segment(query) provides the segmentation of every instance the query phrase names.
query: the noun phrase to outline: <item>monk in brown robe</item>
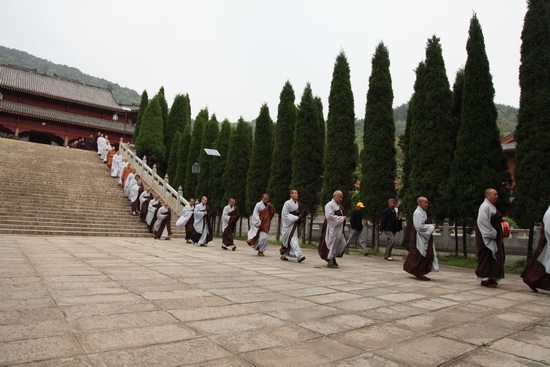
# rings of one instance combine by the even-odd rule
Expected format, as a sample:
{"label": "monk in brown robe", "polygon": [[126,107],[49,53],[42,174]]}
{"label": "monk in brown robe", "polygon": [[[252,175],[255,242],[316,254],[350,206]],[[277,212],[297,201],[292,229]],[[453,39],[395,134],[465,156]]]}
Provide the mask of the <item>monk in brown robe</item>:
{"label": "monk in brown robe", "polygon": [[[130,173],[132,173],[133,168],[132,170],[131,164],[128,163],[128,164],[124,169],[121,175],[122,186],[123,188],[125,187],[125,183],[127,178]],[[125,161],[127,161],[126,158]]]}
{"label": "monk in brown robe", "polygon": [[232,198],[230,198],[227,206],[223,209],[222,216],[222,227],[223,232],[222,239],[222,249],[227,250],[229,246],[234,252],[236,249],[233,237],[236,229],[236,225],[240,217],[240,213],[239,208],[235,205],[236,201]]}
{"label": "monk in brown robe", "polygon": [[403,268],[405,271],[415,276],[417,280],[427,281],[432,280],[425,276],[432,271],[439,271],[439,266],[437,257],[433,242],[433,234],[436,228],[426,214],[429,204],[427,197],[419,197],[417,200],[417,208],[413,215],[413,226],[411,230],[411,239],[408,248],[409,253],[404,263]]}
{"label": "monk in brown robe", "polygon": [[504,266],[505,256],[503,243],[502,226],[502,214],[496,209],[495,205],[498,200],[498,192],[494,189],[490,188],[485,191],[485,200],[480,206],[478,211],[476,237],[477,257],[478,262],[476,272],[478,278],[481,282],[481,286],[492,288],[496,288],[500,279],[504,278]]}
{"label": "monk in brown robe", "polygon": [[256,205],[253,211],[253,226],[249,229],[247,244],[257,251],[257,256],[263,256],[267,246],[271,221],[275,213],[275,208],[269,201],[269,194],[263,194],[261,200]]}
{"label": "monk in brown robe", "polygon": [[541,227],[541,234],[537,249],[536,249],[521,276],[526,284],[530,287],[533,292],[538,293],[538,289],[550,291],[550,250],[549,246],[550,240],[550,206],[543,217],[543,224]]}

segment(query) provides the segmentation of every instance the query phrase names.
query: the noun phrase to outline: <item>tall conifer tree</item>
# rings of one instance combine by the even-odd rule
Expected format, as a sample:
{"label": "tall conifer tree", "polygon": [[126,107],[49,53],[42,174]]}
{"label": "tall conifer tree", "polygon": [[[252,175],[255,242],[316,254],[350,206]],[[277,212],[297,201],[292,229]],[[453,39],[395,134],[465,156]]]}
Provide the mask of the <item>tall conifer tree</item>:
{"label": "tall conifer tree", "polygon": [[315,213],[320,203],[320,194],[322,187],[322,181],[321,176],[323,172],[322,159],[322,146],[320,143],[322,134],[319,119],[319,113],[318,106],[313,97],[311,87],[309,83],[306,84],[298,110],[292,153],[292,175],[291,188],[299,191],[299,200],[303,208],[307,214]]}
{"label": "tall conifer tree", "polygon": [[460,68],[457,72],[455,77],[455,81],[453,85],[453,106],[452,110],[453,122],[453,128],[451,132],[451,139],[453,142],[453,154],[456,147],[456,142],[461,119],[462,109],[462,103],[464,83],[464,69]]}
{"label": "tall conifer tree", "polygon": [[351,200],[349,192],[352,185],[352,179],[356,166],[356,161],[354,151],[355,129],[354,125],[355,121],[353,92],[351,86],[349,65],[343,50],[337,57],[335,62],[329,97],[327,128],[327,143],[324,164],[325,163],[323,193],[324,203],[330,200],[334,191],[341,190],[344,194],[342,205],[349,214]]}
{"label": "tall conifer tree", "polygon": [[409,142],[410,148],[409,153],[412,159],[411,169],[409,177],[413,197],[425,196],[429,198],[431,217],[443,222],[447,215],[446,197],[448,180],[454,145],[451,139],[451,132],[454,125],[452,115],[452,94],[446,72],[439,38],[434,36],[427,41],[425,66],[423,74],[423,88],[418,91],[419,97],[415,102],[412,128]]}
{"label": "tall conifer tree", "polygon": [[163,121],[165,126],[169,125],[168,124],[168,105],[165,96],[165,92],[164,87],[161,87],[158,93],[159,99],[159,103],[161,107]]}
{"label": "tall conifer tree", "polygon": [[226,204],[224,200],[224,192],[222,184],[222,178],[225,171],[229,146],[232,132],[231,123],[226,119],[221,123],[221,128],[215,143],[215,148],[220,153],[220,157],[216,157],[214,161],[212,183],[212,189],[214,202],[211,204],[214,213],[220,214]]}
{"label": "tall conifer tree", "polygon": [[182,133],[185,127],[185,95],[178,94],[174,99],[173,103],[168,115],[167,124],[165,127],[165,144],[167,151],[171,153],[168,157],[168,161],[170,161],[171,154],[172,150],[172,145],[171,144],[174,137],[176,131]]}
{"label": "tall conifer tree", "polygon": [[270,170],[268,168],[271,164],[273,141],[273,122],[270,116],[267,104],[263,104],[258,117],[256,120],[256,125],[249,169],[248,170],[246,184],[246,193],[247,197],[246,212],[251,213],[257,200],[267,191]]}
{"label": "tall conifer tree", "polygon": [[515,136],[517,142],[515,178],[517,184],[515,190],[517,212],[522,222],[530,227],[530,236],[528,250],[528,259],[532,254],[533,224],[541,220],[550,200],[550,192],[547,187],[550,177],[550,0],[529,0],[524,22],[522,38],[520,76],[520,83],[521,91],[517,130]]}
{"label": "tall conifer tree", "polygon": [[275,207],[279,215],[284,203],[289,197],[289,193],[291,181],[292,150],[297,113],[295,103],[295,94],[292,86],[288,80],[284,86],[280,94],[280,99],[278,107],[277,122],[275,126],[274,139],[274,143],[268,188],[267,192],[270,194],[270,201]]}
{"label": "tall conifer tree", "polygon": [[464,70],[464,82],[461,121],[458,132],[456,148],[450,176],[450,193],[458,204],[456,210],[461,218],[476,218],[478,207],[483,200],[484,189],[495,188],[501,197],[505,197],[503,183],[509,180],[506,162],[500,143],[499,134],[496,122],[497,113],[494,101],[494,90],[481,27],[475,14],[470,22],[469,35],[466,48],[468,56]]}
{"label": "tall conifer tree", "polygon": [[395,128],[393,116],[393,98],[392,81],[390,71],[390,64],[389,53],[386,46],[381,42],[376,49],[372,61],[372,68],[367,95],[363,142],[362,165],[361,196],[366,208],[366,213],[376,225],[381,211],[386,207],[388,198],[395,197],[395,176],[396,172],[395,149]]}
{"label": "tall conifer tree", "polygon": [[187,161],[185,173],[185,182],[184,193],[188,196],[194,195],[197,184],[197,174],[192,174],[192,166],[199,158],[202,142],[203,130],[208,120],[208,109],[202,109],[195,119],[191,137],[191,140],[187,157]]}
{"label": "tall conifer tree", "polygon": [[320,126],[320,133],[321,135],[319,136],[320,140],[319,142],[321,149],[322,153],[321,160],[323,168],[323,172],[324,170],[324,162],[326,142],[326,125],[324,117],[323,106],[322,101],[320,97],[317,96],[313,98],[315,103],[318,115],[318,119]]}
{"label": "tall conifer tree", "polygon": [[171,144],[171,150],[168,161],[167,173],[169,178],[169,182],[171,186],[177,190],[178,188],[178,184],[176,176],[178,155],[177,154],[178,148],[181,137],[181,133],[178,131],[176,131],[173,137]]}
{"label": "tall conifer tree", "polygon": [[146,90],[144,90],[141,96],[140,108],[138,113],[137,120],[135,126],[133,136],[133,138],[134,144],[137,140],[137,136],[138,138],[142,118],[149,103],[148,95]]}
{"label": "tall conifer tree", "polygon": [[222,185],[224,189],[224,202],[227,202],[230,197],[234,198],[242,212],[246,207],[246,183],[247,173],[250,163],[250,158],[252,150],[251,135],[251,126],[241,117],[238,122],[235,131],[232,133],[227,155],[226,168],[222,178]]}
{"label": "tall conifer tree", "polygon": [[175,176],[176,180],[173,187],[178,190],[181,185],[185,197],[189,199],[192,195],[192,193],[185,191],[185,182],[187,173],[188,174],[192,175],[191,171],[187,172],[187,159],[189,151],[191,140],[191,125],[187,124],[182,134],[181,135],[177,150],[177,166]]}
{"label": "tall conifer tree", "polygon": [[218,136],[219,126],[216,116],[213,114],[208,122],[204,125],[201,146],[199,157],[199,162],[201,166],[201,172],[197,178],[196,197],[208,196],[210,201],[212,195],[211,188],[211,169],[213,175],[213,162],[219,158],[208,156],[203,149],[214,149],[214,144]]}
{"label": "tall conifer tree", "polygon": [[150,102],[142,118],[140,132],[136,144],[136,153],[140,158],[147,157],[147,162],[150,167],[156,164],[158,169],[164,162],[166,153],[165,150],[163,133],[164,129],[158,94]]}

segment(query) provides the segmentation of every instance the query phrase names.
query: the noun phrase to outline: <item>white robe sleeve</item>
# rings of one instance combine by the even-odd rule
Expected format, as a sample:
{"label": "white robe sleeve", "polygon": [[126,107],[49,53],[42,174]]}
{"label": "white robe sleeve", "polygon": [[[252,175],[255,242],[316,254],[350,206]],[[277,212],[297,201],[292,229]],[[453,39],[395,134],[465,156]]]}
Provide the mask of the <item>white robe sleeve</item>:
{"label": "white robe sleeve", "polygon": [[491,224],[491,207],[484,202],[480,207],[478,212],[477,225],[483,239],[485,246],[491,250],[494,258],[496,259],[496,255],[497,247],[495,240],[497,236],[497,232]]}

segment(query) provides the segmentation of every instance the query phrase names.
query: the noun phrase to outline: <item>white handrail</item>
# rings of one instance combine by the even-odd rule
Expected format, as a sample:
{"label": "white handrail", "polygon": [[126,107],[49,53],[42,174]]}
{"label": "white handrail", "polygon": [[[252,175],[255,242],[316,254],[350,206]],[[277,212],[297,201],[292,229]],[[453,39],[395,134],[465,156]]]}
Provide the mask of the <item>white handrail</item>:
{"label": "white handrail", "polygon": [[157,174],[156,165],[152,168],[147,165],[146,156],[142,160],[132,151],[130,144],[124,143],[122,137],[121,139],[119,149],[121,155],[128,160],[132,167],[136,169],[136,173],[140,176],[142,181],[151,188],[151,190],[159,194],[162,199],[168,201],[170,207],[178,213],[189,203],[183,196],[181,185],[177,191],[170,185],[168,175],[165,175],[164,179]]}

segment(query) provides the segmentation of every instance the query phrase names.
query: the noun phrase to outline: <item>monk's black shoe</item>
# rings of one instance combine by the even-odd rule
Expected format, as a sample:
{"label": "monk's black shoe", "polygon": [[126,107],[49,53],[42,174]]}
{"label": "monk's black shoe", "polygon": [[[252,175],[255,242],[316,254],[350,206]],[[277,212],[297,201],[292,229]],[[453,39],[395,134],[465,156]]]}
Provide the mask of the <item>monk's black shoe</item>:
{"label": "monk's black shoe", "polygon": [[281,258],[280,259],[284,261],[289,261],[288,258],[283,255],[279,257]]}
{"label": "monk's black shoe", "polygon": [[228,248],[224,245],[220,246],[223,248],[221,249],[228,250]]}
{"label": "monk's black shoe", "polygon": [[297,260],[299,264],[300,263],[302,262],[307,258],[305,256],[302,256]]}
{"label": "monk's black shoe", "polygon": [[535,293],[538,293],[538,289],[537,288],[530,285],[529,284],[529,288]]}

